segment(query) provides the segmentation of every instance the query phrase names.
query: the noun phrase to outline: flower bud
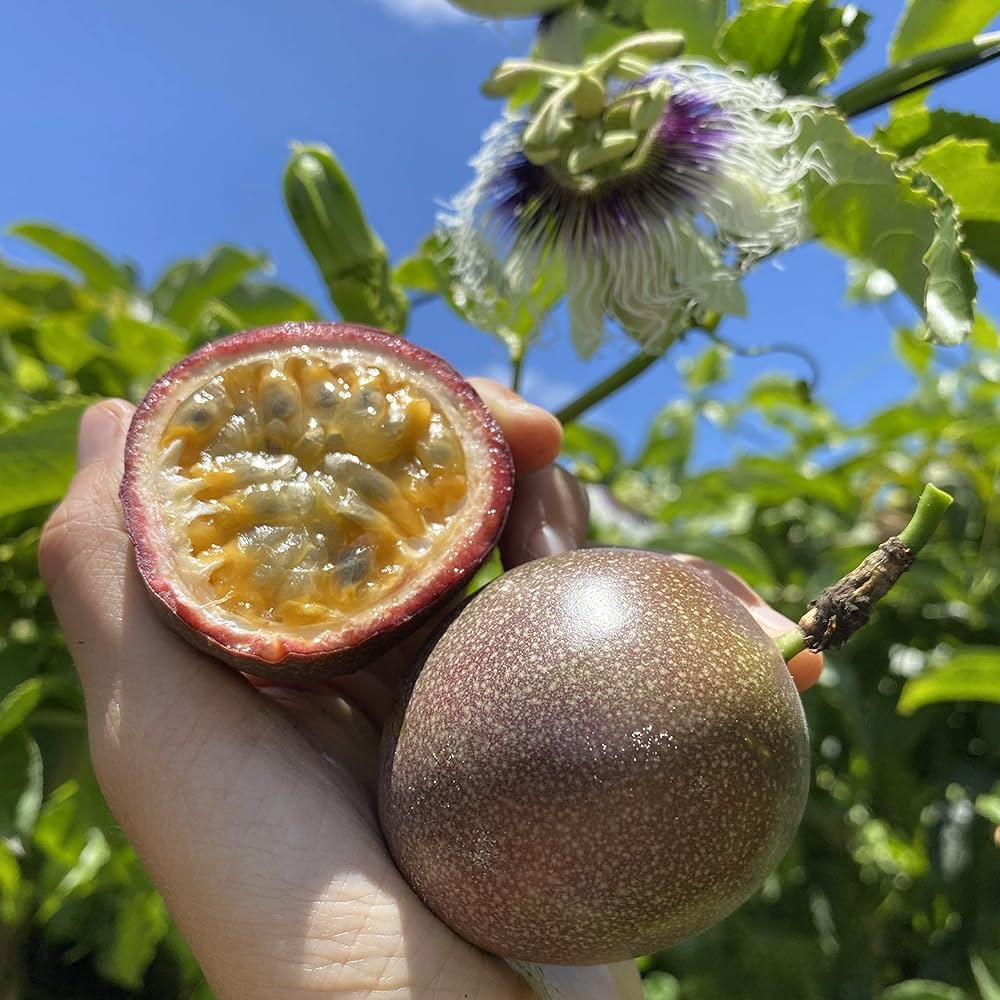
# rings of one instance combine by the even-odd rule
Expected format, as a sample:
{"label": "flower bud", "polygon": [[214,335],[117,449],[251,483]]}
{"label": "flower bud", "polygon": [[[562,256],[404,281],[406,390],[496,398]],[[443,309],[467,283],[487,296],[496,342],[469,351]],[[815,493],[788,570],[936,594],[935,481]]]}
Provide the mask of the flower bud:
{"label": "flower bud", "polygon": [[318,266],[333,302],[343,319],[401,332],[407,321],[408,304],[405,294],[392,277],[388,255],[382,242],[368,225],[358,198],[347,176],[329,149],[322,145],[304,146],[296,144],[284,175],[285,201],[292,219]]}

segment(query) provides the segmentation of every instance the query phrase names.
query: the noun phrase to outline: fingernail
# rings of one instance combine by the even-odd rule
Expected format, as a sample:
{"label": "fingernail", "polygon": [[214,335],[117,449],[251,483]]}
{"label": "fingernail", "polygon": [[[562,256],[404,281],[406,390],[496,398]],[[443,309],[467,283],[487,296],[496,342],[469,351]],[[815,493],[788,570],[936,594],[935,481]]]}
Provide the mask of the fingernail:
{"label": "fingernail", "polygon": [[765,632],[771,635],[779,635],[795,627],[796,623],[769,606],[763,605],[749,607],[751,614]]}
{"label": "fingernail", "polygon": [[131,407],[123,401],[109,400],[89,408],[82,416],[79,429],[77,453],[77,467],[81,469],[104,457],[110,449],[114,448],[123,432],[123,418]]}

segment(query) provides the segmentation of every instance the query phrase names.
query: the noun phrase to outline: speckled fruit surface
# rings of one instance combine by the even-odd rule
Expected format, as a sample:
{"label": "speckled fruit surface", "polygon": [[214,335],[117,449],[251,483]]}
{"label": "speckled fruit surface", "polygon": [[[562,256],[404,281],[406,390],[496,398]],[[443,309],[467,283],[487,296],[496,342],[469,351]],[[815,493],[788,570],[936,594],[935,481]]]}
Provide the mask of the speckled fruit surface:
{"label": "speckled fruit surface", "polygon": [[785,853],[802,815],[809,782],[808,737],[801,705],[782,656],[740,603],[709,576],[671,557],[630,550],[588,549],[526,564],[491,583],[459,613],[428,654],[384,735],[379,794],[380,818],[392,855],[409,883],[433,911],[467,940],[502,956],[543,963],[588,964],[622,960],[671,946],[722,919],[748,897]]}
{"label": "speckled fruit surface", "polygon": [[139,571],[158,610],[191,643],[248,672],[282,680],[336,674],[360,667],[463,585],[488,555],[505,521],[512,493],[513,465],[500,429],[472,387],[442,359],[395,336],[349,324],[296,323],[245,332],[207,344],[160,377],[137,409],[128,434],[121,497]]}

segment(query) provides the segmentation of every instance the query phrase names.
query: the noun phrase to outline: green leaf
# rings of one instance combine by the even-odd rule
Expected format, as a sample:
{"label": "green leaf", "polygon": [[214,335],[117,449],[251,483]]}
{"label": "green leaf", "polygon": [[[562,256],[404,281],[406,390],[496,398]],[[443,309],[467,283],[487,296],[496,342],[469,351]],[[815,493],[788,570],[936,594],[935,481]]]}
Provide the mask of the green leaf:
{"label": "green leaf", "polygon": [[1000,1000],[1000,985],[980,956],[973,956],[970,962],[972,973],[981,996],[981,1000]]}
{"label": "green leaf", "polygon": [[965,701],[978,701],[1000,703],[1000,647],[982,647],[968,646],[961,649],[943,666],[931,669],[907,681],[902,691],[896,708],[902,715],[911,715],[921,707],[942,702]]}
{"label": "green leaf", "polygon": [[127,270],[115,264],[99,250],[81,238],[54,227],[38,223],[20,223],[10,227],[10,232],[40,247],[71,266],[83,277],[87,285],[98,292],[106,292],[114,288],[128,289],[131,284],[131,276]]}
{"label": "green leaf", "polygon": [[689,391],[693,394],[726,379],[729,372],[729,352],[722,344],[712,344],[694,357],[682,359],[679,365]]}
{"label": "green leaf", "polygon": [[925,372],[933,359],[934,355],[933,346],[926,341],[918,338],[912,331],[900,328],[894,331],[894,345],[896,353],[909,369],[917,373]]}
{"label": "green leaf", "polygon": [[45,362],[60,367],[67,375],[73,375],[89,362],[101,354],[101,345],[90,336],[89,328],[93,318],[91,314],[82,312],[42,316],[35,324],[35,343],[37,351]]}
{"label": "green leaf", "polygon": [[27,756],[27,765],[24,784],[15,809],[14,826],[22,840],[27,842],[33,834],[43,803],[44,791],[44,766],[41,751],[36,741],[26,733],[24,739]]}
{"label": "green leaf", "polygon": [[924,148],[935,145],[946,139],[982,140],[988,142],[994,151],[1000,150],[1000,123],[984,117],[939,109],[919,108],[893,118],[886,124],[875,129],[872,138],[879,147],[893,152],[902,158],[908,158]]}
{"label": "green leaf", "polygon": [[681,983],[673,976],[666,973],[657,971],[644,978],[642,982],[643,1000],[681,1000],[682,995]]}
{"label": "green leaf", "polygon": [[11,848],[6,842],[0,839],[0,924],[11,926],[18,921],[20,908],[19,904],[22,886],[21,869],[18,859]]}
{"label": "green leaf", "polygon": [[247,275],[269,265],[269,259],[263,253],[252,253],[230,246],[219,246],[200,259],[181,261],[171,266],[160,278],[151,292],[152,301],[157,312],[183,327],[192,325],[201,311],[212,299],[222,297],[231,290]]}
{"label": "green leaf", "polygon": [[616,470],[620,462],[620,453],[615,439],[607,433],[580,423],[572,422],[564,428],[563,452],[569,458],[572,470],[576,476],[589,482],[605,482]]}
{"label": "green leaf", "polygon": [[448,241],[437,233],[424,240],[417,253],[401,262],[393,278],[403,286],[422,292],[440,295],[450,308],[470,324],[495,335],[504,342],[512,359],[521,357],[528,343],[536,337],[547,314],[560,300],[565,290],[565,276],[554,260],[549,265],[539,268],[535,279],[526,296],[510,296],[500,283],[482,282],[475,297],[457,291],[452,275],[454,259]]}
{"label": "green leaf", "polygon": [[104,356],[127,376],[144,385],[180,359],[186,353],[187,337],[179,329],[163,324],[144,321],[127,316],[120,316],[112,320],[103,330]]}
{"label": "green leaf", "polygon": [[869,16],[851,4],[844,7],[830,6],[829,0],[752,0],[725,24],[719,39],[719,50],[727,61],[744,65],[757,74],[774,74],[783,88],[793,94],[813,92],[836,77],[844,60],[863,44]]}
{"label": "green leaf", "polygon": [[889,48],[889,61],[898,62],[924,51],[966,41],[987,26],[1000,11],[1000,0],[908,0],[893,35]]}
{"label": "green leaf", "polygon": [[16,686],[0,701],[0,741],[23,725],[34,710],[47,696],[55,691],[66,688],[65,681],[61,678],[42,676],[35,676]]}
{"label": "green leaf", "polygon": [[79,290],[63,275],[47,271],[16,268],[0,263],[0,302],[4,310],[16,308],[22,317],[36,312],[45,313],[69,312],[80,308],[81,296]]}
{"label": "green leaf", "polygon": [[962,990],[949,984],[925,980],[909,980],[890,987],[879,994],[878,1000],[968,1000],[967,994]]}
{"label": "green leaf", "polygon": [[643,7],[643,16],[646,26],[653,30],[677,30],[685,35],[685,55],[714,56],[716,38],[726,16],[726,0],[645,0]]}
{"label": "green leaf", "polygon": [[977,813],[992,823],[1000,826],[1000,794],[983,794],[976,797],[974,806]]}
{"label": "green leaf", "polygon": [[671,483],[678,483],[683,480],[694,442],[695,412],[687,401],[678,401],[668,405],[657,414],[650,428],[646,443],[636,462],[638,468],[660,471]]}
{"label": "green leaf", "polygon": [[87,830],[85,843],[76,862],[55,887],[41,902],[38,909],[38,919],[42,924],[50,920],[71,895],[79,891],[90,891],[98,874],[111,857],[111,851],[103,832],[94,826]]}
{"label": "green leaf", "polygon": [[153,891],[131,893],[120,892],[114,919],[113,932],[95,957],[95,965],[105,979],[129,989],[140,990],[143,986],[146,973],[169,927],[169,921],[163,900]]}
{"label": "green leaf", "polygon": [[317,320],[321,318],[315,306],[304,297],[277,284],[258,281],[242,282],[221,298],[223,304],[237,314],[245,327],[267,326],[288,322],[303,322]]}
{"label": "green leaf", "polygon": [[830,180],[814,178],[809,182],[809,215],[818,235],[830,246],[852,258],[864,260],[892,275],[901,289],[924,314],[932,340],[950,345],[964,339],[971,329],[974,286],[970,262],[963,250],[952,206],[935,200],[927,190],[919,190],[911,179],[895,174],[891,158],[851,131],[844,121],[834,114],[821,113],[803,124],[801,140],[807,148],[815,142],[830,170]]}
{"label": "green leaf", "polygon": [[82,412],[93,400],[77,397],[37,408],[24,419],[0,432],[0,469],[4,470],[0,482],[0,516],[32,508],[58,500],[64,493],[75,469],[75,449],[78,423]]}
{"label": "green leaf", "polygon": [[913,161],[916,170],[928,173],[953,198],[961,213],[963,231],[970,251],[994,270],[1000,272],[1000,160],[1000,148],[982,140],[969,140],[949,138],[921,152]]}
{"label": "green leaf", "polygon": [[936,227],[933,240],[924,260],[928,273],[925,295],[925,305],[928,327],[936,332],[937,338],[947,344],[961,343],[968,337],[972,329],[977,288],[970,259],[963,249],[964,240],[954,201],[935,185],[930,189],[935,201],[935,215]]}

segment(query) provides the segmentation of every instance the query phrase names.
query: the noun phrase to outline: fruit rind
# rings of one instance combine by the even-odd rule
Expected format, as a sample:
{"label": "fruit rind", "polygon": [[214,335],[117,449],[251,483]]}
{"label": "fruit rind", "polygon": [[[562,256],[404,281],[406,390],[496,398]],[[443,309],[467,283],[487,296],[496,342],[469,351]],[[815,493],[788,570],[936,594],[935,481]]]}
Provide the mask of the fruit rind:
{"label": "fruit rind", "polygon": [[[125,444],[125,470],[120,495],[140,574],[162,617],[197,647],[243,670],[266,677],[285,680],[343,673],[360,667],[420,621],[461,587],[487,557],[505,522],[513,487],[513,465],[503,434],[474,389],[450,365],[429,351],[378,330],[351,324],[293,323],[243,332],[205,345],[179,363],[155,382],[136,411]],[[438,564],[423,571],[418,589],[403,601],[369,613],[356,625],[346,624],[328,636],[306,637],[241,629],[215,616],[189,593],[174,568],[172,551],[150,495],[149,483],[156,470],[159,434],[172,409],[190,390],[228,364],[237,364],[258,352],[291,350],[306,345],[313,351],[356,349],[368,357],[382,357],[432,381],[468,421],[469,433],[476,435],[483,467],[478,468],[478,520],[447,551]]]}

